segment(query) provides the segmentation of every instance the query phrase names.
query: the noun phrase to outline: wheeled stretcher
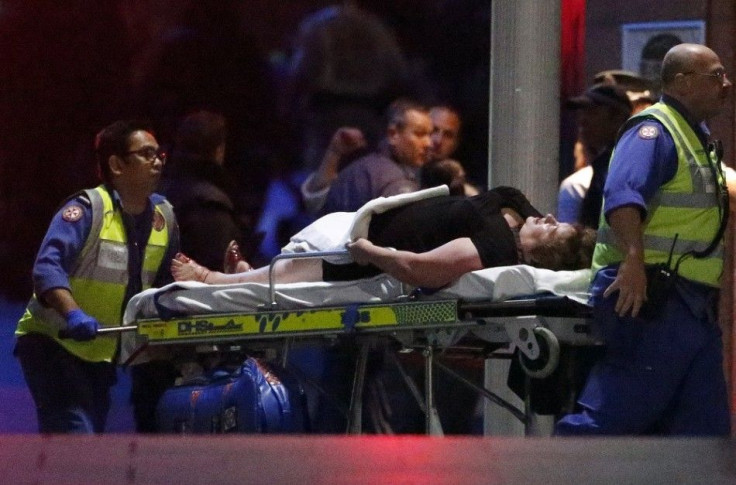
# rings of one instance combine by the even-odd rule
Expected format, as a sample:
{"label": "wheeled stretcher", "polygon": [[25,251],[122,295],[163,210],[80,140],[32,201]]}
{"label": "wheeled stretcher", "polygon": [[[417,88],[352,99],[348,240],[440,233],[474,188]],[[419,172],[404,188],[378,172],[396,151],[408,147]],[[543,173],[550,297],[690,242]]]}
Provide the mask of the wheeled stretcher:
{"label": "wheeled stretcher", "polygon": [[[469,346],[489,352],[500,347],[516,348],[523,368],[531,377],[546,377],[556,368],[561,343],[572,345],[595,345],[599,343],[590,323],[590,309],[586,305],[589,270],[557,272],[520,265],[487,269],[467,274],[451,285],[431,294],[406,286],[386,275],[352,282],[320,283],[207,285],[193,282],[171,284],[163,288],[148,290],[134,297],[126,309],[123,329],[136,330],[123,336],[122,358],[130,358],[143,346],[195,345],[199,348],[224,348],[228,346],[275,349],[285,362],[289,347],[308,342],[332,341],[341,335],[354,337],[363,343],[356,367],[349,417],[349,432],[360,432],[362,391],[368,347],[379,342],[398,342],[402,348],[421,350],[425,360],[425,395],[420,405],[427,415],[427,432],[441,434],[433,397],[433,373],[436,366],[463,379],[435,359],[435,354]],[[480,393],[505,408],[525,424],[528,419],[527,412],[513,406],[482,386],[465,382]],[[311,253],[311,257],[325,257],[319,253]]]}

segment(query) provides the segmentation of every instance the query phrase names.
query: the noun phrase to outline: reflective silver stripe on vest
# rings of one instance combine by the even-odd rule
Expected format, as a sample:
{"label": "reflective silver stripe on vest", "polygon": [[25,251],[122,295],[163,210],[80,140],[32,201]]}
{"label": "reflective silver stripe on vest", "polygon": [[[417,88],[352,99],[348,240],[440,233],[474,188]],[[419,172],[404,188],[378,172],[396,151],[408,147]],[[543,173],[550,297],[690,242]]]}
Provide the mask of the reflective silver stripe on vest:
{"label": "reflective silver stripe on vest", "polygon": [[[644,249],[651,250],[667,253],[671,250],[673,239],[666,237],[649,235],[645,234],[643,238]],[[710,241],[698,241],[678,239],[672,252],[676,255],[683,254],[690,251],[703,251],[710,245]],[[614,233],[609,226],[599,228],[597,235],[597,242],[612,245],[616,245]],[[708,256],[710,258],[723,258],[724,250],[722,241]]]}
{"label": "reflective silver stripe on vest", "polygon": [[[690,150],[684,149],[685,156],[690,172],[694,193],[715,193],[715,187],[711,181],[712,174],[709,168],[699,165],[693,156]],[[671,136],[677,139],[677,145],[686,149],[689,145],[680,131],[676,126],[672,124],[668,114],[656,108],[649,108],[646,113],[655,113],[662,117],[656,119],[664,124]]]}
{"label": "reflective silver stripe on vest", "polygon": [[[86,189],[83,192],[90,201],[92,214],[92,221],[89,234],[94,235],[99,234],[104,216],[104,203],[101,195],[96,189]],[[79,255],[78,260],[83,260],[91,248],[96,245],[96,237],[87,237],[85,244]]]}
{"label": "reflective silver stripe on vest", "polygon": [[718,202],[715,193],[667,193],[659,192],[653,196],[648,205],[650,207],[657,207],[661,205],[673,208],[704,209],[713,208]]}
{"label": "reflective silver stripe on vest", "polygon": [[96,254],[84,259],[80,259],[75,269],[71,275],[76,278],[89,279],[109,283],[113,283],[127,285],[127,270],[128,260],[127,247],[123,244],[112,241],[102,240],[96,236],[94,247],[98,248]]}
{"label": "reflective silver stripe on vest", "polygon": [[167,200],[163,200],[162,203],[157,204],[156,207],[161,210],[163,216],[167,226],[167,231],[169,231],[169,236],[171,236],[173,227],[176,219],[174,214],[173,207]]}

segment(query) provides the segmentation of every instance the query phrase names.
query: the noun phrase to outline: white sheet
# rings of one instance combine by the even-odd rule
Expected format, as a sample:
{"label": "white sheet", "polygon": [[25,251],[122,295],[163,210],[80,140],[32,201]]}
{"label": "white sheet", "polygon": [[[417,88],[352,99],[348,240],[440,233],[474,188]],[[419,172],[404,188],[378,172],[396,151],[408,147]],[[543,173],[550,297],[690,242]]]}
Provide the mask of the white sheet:
{"label": "white sheet", "polygon": [[[452,284],[424,298],[504,301],[508,299],[547,292],[557,295],[566,296],[582,303],[587,302],[591,270],[565,271],[554,271],[522,265],[484,269],[466,274]],[[153,300],[158,299],[158,305],[169,311],[188,315],[214,313],[252,312],[269,303],[269,289],[267,284],[257,283],[244,283],[228,285],[208,285],[196,282],[181,282],[171,284],[159,289],[152,288],[134,296],[129,303],[124,314],[124,324],[133,324],[137,319],[160,317]],[[275,288],[275,299],[279,309],[295,309],[319,306],[336,306],[353,303],[390,302],[413,289],[386,275],[379,275],[373,278],[355,281],[277,284]]]}

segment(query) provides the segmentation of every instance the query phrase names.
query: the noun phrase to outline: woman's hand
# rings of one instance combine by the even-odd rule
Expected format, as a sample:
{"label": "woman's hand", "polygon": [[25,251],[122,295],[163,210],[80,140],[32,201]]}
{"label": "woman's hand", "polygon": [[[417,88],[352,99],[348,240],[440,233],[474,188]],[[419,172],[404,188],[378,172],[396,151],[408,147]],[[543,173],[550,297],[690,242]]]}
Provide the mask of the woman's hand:
{"label": "woman's hand", "polygon": [[347,243],[346,247],[350,253],[355,262],[361,265],[366,265],[372,263],[371,259],[375,251],[376,246],[366,239],[360,238],[353,242]]}

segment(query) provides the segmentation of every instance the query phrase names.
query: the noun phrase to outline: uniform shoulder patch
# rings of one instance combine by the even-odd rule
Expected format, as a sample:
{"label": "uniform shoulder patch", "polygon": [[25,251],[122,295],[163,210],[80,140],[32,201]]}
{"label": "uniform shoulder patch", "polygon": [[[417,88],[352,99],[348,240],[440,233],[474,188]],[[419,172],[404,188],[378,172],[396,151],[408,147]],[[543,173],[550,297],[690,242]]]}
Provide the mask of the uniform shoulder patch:
{"label": "uniform shoulder patch", "polygon": [[659,130],[657,126],[653,125],[644,125],[639,128],[638,132],[638,136],[643,139],[647,140],[657,138],[659,134]]}
{"label": "uniform shoulder patch", "polygon": [[84,209],[81,205],[73,204],[68,206],[63,210],[62,215],[62,219],[67,222],[75,222],[81,219],[84,213]]}

